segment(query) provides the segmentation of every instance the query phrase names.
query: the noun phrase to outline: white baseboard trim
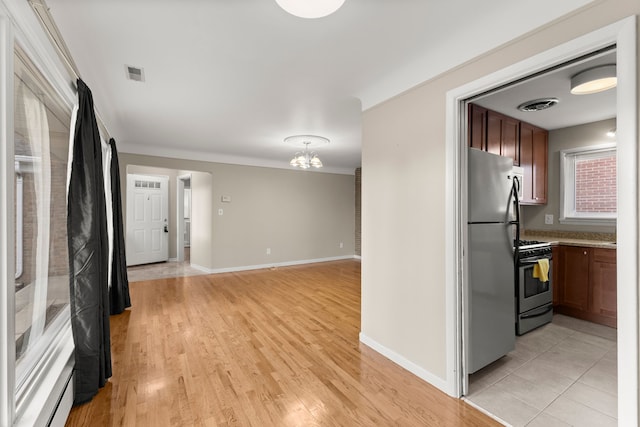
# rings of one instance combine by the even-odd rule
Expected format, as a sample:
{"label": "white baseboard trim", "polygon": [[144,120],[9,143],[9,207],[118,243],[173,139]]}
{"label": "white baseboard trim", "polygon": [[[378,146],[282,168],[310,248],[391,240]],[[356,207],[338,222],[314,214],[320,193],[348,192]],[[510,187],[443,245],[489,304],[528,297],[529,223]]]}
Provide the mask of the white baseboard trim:
{"label": "white baseboard trim", "polygon": [[223,268],[219,268],[211,269],[191,263],[191,267],[195,268],[208,274],[226,273],[262,269],[299,265],[335,261],[341,260],[354,259],[356,255],[348,255],[346,256],[342,256],[322,258],[283,262],[266,264],[242,266]]}
{"label": "white baseboard trim", "polygon": [[179,260],[176,258],[170,258],[169,257],[168,262],[176,262]]}
{"label": "white baseboard trim", "polygon": [[447,381],[435,375],[393,351],[387,348],[364,334],[360,331],[359,338],[360,342],[366,345],[395,363],[400,366],[447,394],[448,386]]}
{"label": "white baseboard trim", "polygon": [[354,259],[361,260],[362,260],[362,259],[361,255],[354,255]]}
{"label": "white baseboard trim", "polygon": [[204,273],[211,274],[212,270],[208,268],[195,264],[191,262],[190,264],[190,268],[191,267],[198,270],[203,272]]}

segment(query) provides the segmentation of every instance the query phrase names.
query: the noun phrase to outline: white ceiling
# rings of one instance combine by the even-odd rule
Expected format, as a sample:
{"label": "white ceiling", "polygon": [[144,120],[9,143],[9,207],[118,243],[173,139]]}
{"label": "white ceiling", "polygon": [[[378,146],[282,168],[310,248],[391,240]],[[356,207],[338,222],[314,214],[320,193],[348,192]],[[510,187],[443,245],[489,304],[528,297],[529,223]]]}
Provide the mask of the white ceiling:
{"label": "white ceiling", "polygon": [[[320,134],[332,141],[318,150],[327,172],[350,173],[360,165],[361,112],[436,75],[590,2],[586,0],[519,2],[508,0],[347,0],[341,9],[326,18],[312,20],[297,18],[280,9],[274,0],[48,0],[48,5],[82,77],[91,88],[98,112],[117,141],[120,151],[241,164],[286,167],[295,149],[281,141],[292,134]],[[144,67],[145,83],[126,80],[125,65]]]}
{"label": "white ceiling", "polygon": [[[497,92],[488,94],[474,101],[476,104],[546,129],[551,130],[593,122],[616,117],[616,89],[588,95],[574,95],[570,93],[571,77],[584,70],[606,64],[616,64],[616,55],[615,50],[599,54],[565,66],[506,88]],[[551,97],[558,99],[559,103],[549,109],[533,112],[520,112],[517,107],[521,104],[532,100]]]}

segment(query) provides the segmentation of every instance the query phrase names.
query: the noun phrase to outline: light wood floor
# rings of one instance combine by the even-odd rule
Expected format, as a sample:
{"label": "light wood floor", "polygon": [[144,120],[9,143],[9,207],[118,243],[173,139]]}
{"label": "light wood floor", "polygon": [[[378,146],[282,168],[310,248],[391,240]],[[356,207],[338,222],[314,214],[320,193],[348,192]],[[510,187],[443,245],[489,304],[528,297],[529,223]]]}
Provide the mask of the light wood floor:
{"label": "light wood floor", "polygon": [[66,426],[444,426],[495,426],[499,424],[460,400],[452,399],[357,341],[360,328],[360,263],[356,261],[335,262],[257,271],[136,282],[131,284],[132,309],[111,318],[113,377],[91,402],[73,409]]}

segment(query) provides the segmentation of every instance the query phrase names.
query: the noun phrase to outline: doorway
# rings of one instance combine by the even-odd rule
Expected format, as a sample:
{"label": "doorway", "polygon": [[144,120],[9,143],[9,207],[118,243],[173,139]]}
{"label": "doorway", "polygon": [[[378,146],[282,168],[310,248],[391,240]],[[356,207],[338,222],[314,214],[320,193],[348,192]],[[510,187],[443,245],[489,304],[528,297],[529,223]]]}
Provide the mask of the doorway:
{"label": "doorway", "polygon": [[449,360],[450,384],[454,395],[463,396],[468,390],[465,358],[468,328],[468,280],[464,254],[467,246],[466,223],[466,180],[467,154],[465,101],[480,94],[526,78],[607,46],[617,45],[618,79],[617,119],[618,141],[618,176],[624,176],[626,180],[619,180],[617,229],[626,231],[618,236],[618,337],[617,346],[618,380],[618,418],[620,425],[637,425],[638,379],[638,321],[637,292],[638,275],[636,262],[638,254],[636,244],[638,237],[637,184],[637,111],[636,68],[637,60],[635,48],[636,34],[634,18],[629,18],[615,24],[567,43],[537,56],[452,91],[447,96],[448,107],[447,126],[447,156],[450,173],[448,180],[449,208],[453,214],[448,226],[448,239],[452,244],[448,256],[448,300],[451,304],[447,309],[448,330],[452,331],[448,351],[451,356]]}
{"label": "doorway", "polygon": [[177,188],[176,209],[178,222],[176,228],[177,232],[176,236],[177,246],[177,262],[181,262],[190,263],[191,223],[191,174],[177,176]]}

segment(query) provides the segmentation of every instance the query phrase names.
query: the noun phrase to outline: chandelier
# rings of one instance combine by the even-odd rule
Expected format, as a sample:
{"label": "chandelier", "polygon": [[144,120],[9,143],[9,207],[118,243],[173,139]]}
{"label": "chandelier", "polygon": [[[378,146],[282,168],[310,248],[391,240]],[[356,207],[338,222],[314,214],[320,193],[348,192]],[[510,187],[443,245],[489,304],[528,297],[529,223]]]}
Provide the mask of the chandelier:
{"label": "chandelier", "polygon": [[292,15],[303,18],[319,18],[327,16],[333,13],[342,6],[345,0],[276,0],[276,1],[280,7]]}
{"label": "chandelier", "polygon": [[310,167],[319,168],[323,166],[322,162],[315,151],[310,151],[309,147],[325,144],[329,143],[329,139],[320,136],[312,135],[293,135],[295,136],[290,136],[284,139],[284,143],[289,143],[297,145],[303,145],[304,147],[303,151],[296,152],[290,162],[291,167],[298,167],[302,169],[309,169]]}

